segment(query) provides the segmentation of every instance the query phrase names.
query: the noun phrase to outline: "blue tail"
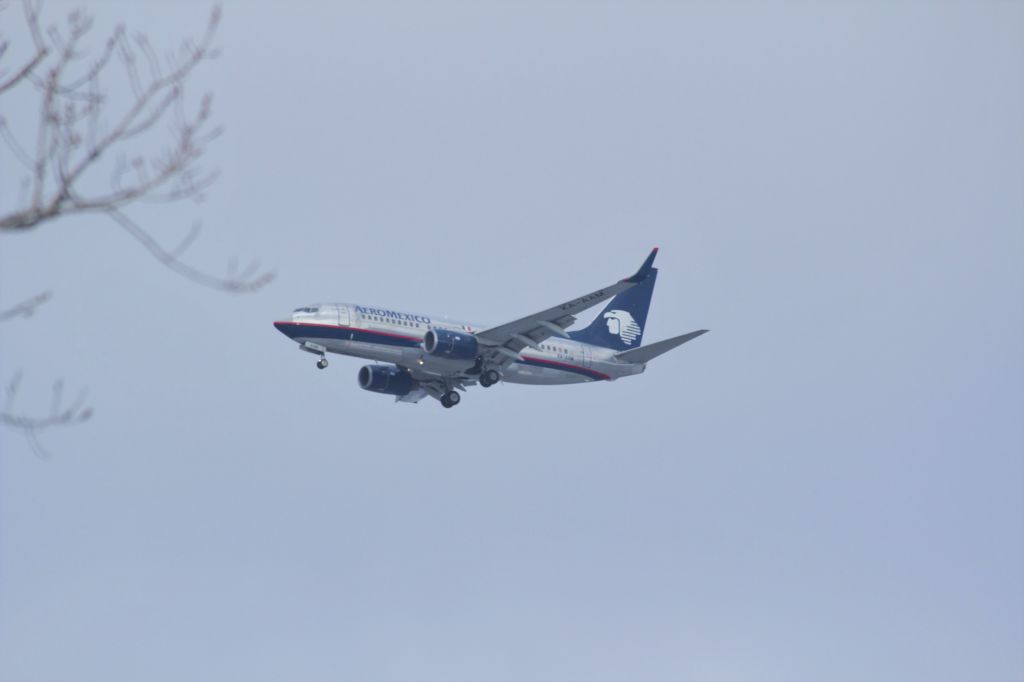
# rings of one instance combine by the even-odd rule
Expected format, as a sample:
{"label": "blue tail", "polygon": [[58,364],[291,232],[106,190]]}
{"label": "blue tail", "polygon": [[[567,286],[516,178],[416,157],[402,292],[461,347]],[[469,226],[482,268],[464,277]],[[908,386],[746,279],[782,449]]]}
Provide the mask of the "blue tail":
{"label": "blue tail", "polygon": [[657,268],[651,268],[650,273],[644,281],[614,297],[596,319],[587,327],[581,330],[569,333],[570,338],[581,342],[613,349],[617,351],[624,351],[640,346],[657,275]]}

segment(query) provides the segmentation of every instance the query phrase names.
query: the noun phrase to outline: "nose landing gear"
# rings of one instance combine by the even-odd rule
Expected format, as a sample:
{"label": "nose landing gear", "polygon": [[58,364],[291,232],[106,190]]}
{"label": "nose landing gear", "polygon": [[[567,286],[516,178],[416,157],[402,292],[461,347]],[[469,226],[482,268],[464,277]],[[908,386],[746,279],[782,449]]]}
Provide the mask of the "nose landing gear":
{"label": "nose landing gear", "polygon": [[318,369],[324,369],[329,365],[326,356],[327,349],[325,346],[307,341],[303,341],[299,345],[300,350],[313,354],[318,355],[319,359],[316,364]]}

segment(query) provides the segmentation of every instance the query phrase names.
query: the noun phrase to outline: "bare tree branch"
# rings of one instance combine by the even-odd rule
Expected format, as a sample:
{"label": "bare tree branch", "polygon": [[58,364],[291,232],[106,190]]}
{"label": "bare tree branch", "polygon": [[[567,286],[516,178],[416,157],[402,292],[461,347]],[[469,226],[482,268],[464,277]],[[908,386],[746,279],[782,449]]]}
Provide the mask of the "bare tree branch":
{"label": "bare tree branch", "polygon": [[225,277],[214,276],[185,264],[177,257],[188,248],[198,235],[200,227],[196,224],[182,242],[174,249],[166,250],[147,232],[120,211],[113,208],[107,210],[107,214],[145,247],[151,255],[168,268],[189,279],[208,287],[230,291],[252,291],[263,287],[275,276],[273,272],[260,270],[258,260],[240,273],[236,274],[229,269]]}
{"label": "bare tree branch", "polygon": [[0,424],[21,431],[33,452],[40,458],[46,458],[51,455],[43,446],[39,439],[39,432],[55,427],[82,423],[92,417],[93,409],[86,404],[87,390],[83,389],[79,392],[75,400],[68,404],[64,404],[63,381],[58,379],[53,385],[51,397],[51,409],[46,417],[38,417],[15,413],[15,403],[23,374],[19,370],[6,387],[6,401],[4,409],[0,411]]}
{"label": "bare tree branch", "polygon": [[[34,53],[23,66],[17,69],[14,74],[10,76],[5,80],[0,80],[0,94],[12,88],[24,80],[30,77],[34,70],[47,56],[49,51],[43,41],[38,28],[38,8],[29,0],[25,0],[24,5],[27,20],[35,49]],[[8,48],[7,42],[0,43],[0,59],[4,56]],[[5,9],[0,5],[0,10]]]}
{"label": "bare tree branch", "polygon": [[[211,46],[220,17],[219,9],[215,7],[201,42],[194,44],[185,42],[167,73],[163,73],[146,38],[138,36],[134,47],[120,26],[109,39],[101,56],[83,75],[65,83],[65,74],[82,56],[78,46],[91,28],[93,22],[76,11],[69,15],[66,38],[54,27],[48,32],[50,41],[57,48],[55,60],[42,79],[35,82],[43,97],[33,162],[32,199],[29,205],[0,215],[0,230],[17,230],[31,228],[61,216],[121,205],[152,192],[177,179],[193,176],[190,171],[212,138],[205,136],[211,113],[211,96],[203,96],[199,111],[191,118],[171,128],[173,145],[162,154],[148,159],[136,154],[134,162],[140,169],[148,166],[156,172],[113,194],[84,196],[79,193],[79,181],[111,150],[152,129],[176,103],[183,103],[184,82],[200,63],[210,58]],[[133,100],[107,134],[85,145],[80,125],[86,119],[94,119],[107,102],[97,95],[94,86],[116,51],[134,95]],[[144,83],[136,65],[140,48],[150,65],[150,78]],[[26,14],[34,24],[31,32],[38,35],[38,15],[26,0]],[[55,187],[47,186],[55,178]]]}
{"label": "bare tree branch", "polygon": [[32,71],[47,55],[46,49],[38,51],[35,56],[17,72],[7,80],[0,83],[0,94],[16,85],[17,83],[26,78]]}
{"label": "bare tree branch", "polygon": [[[6,120],[0,118],[0,137],[15,157],[27,167],[28,200],[13,207],[0,207],[0,232],[28,230],[66,216],[105,212],[135,237],[165,266],[197,283],[230,292],[254,291],[273,279],[273,272],[253,273],[245,279],[218,277],[179,262],[180,249],[173,253],[162,249],[146,230],[122,211],[138,201],[174,202],[185,199],[199,200],[218,175],[199,166],[207,147],[222,131],[211,123],[212,95],[204,93],[195,112],[189,112],[185,100],[185,84],[201,63],[217,57],[213,42],[220,19],[220,8],[215,6],[199,41],[187,40],[162,62],[145,34],[137,34],[130,40],[123,26],[118,26],[106,40],[98,58],[88,61],[83,45],[92,27],[92,19],[78,11],[70,12],[63,27],[51,26],[42,31],[38,6],[31,0],[23,0],[27,24],[37,53],[2,85],[0,93],[23,80],[30,80],[41,97],[34,152],[27,151]],[[138,153],[135,139],[166,128],[170,134],[169,145],[154,154]],[[118,77],[129,93],[123,110],[115,105],[126,97],[108,98],[100,82],[103,78]],[[96,182],[84,182],[114,164],[108,191],[96,190]],[[0,45],[0,61],[6,53],[5,44]]]}
{"label": "bare tree branch", "polygon": [[[239,270],[233,257],[224,276],[217,276],[187,264],[180,259],[199,237],[200,227],[195,223],[177,246],[167,250],[153,234],[125,213],[125,209],[139,202],[175,202],[186,199],[198,201],[218,176],[216,171],[201,167],[202,156],[222,131],[212,123],[212,95],[200,95],[197,106],[185,100],[186,84],[201,64],[218,56],[213,42],[220,19],[220,7],[214,7],[202,36],[196,41],[186,40],[163,60],[145,35],[137,33],[130,39],[124,26],[118,25],[105,38],[100,51],[90,56],[88,46],[93,19],[79,10],[68,13],[61,25],[43,26],[39,0],[22,0],[27,32],[20,57],[12,56],[11,44],[0,36],[0,97],[33,97],[39,116],[22,131],[14,130],[25,122],[0,115],[0,163],[6,148],[23,169],[22,177],[3,177],[3,189],[20,186],[20,193],[12,205],[0,205],[0,233],[29,231],[61,218],[92,213],[106,215],[141,244],[162,265],[195,283],[223,291],[246,292],[260,289],[275,277],[256,261]],[[83,390],[73,402],[66,403],[63,381],[53,384],[50,411],[43,417],[15,411],[15,401],[22,378],[19,371],[7,386],[7,402],[0,414],[0,425],[21,431],[36,456],[49,456],[38,435],[46,429],[83,422],[93,415]],[[49,290],[0,312],[0,322],[31,316],[52,297]],[[0,0],[0,14],[8,3]],[[5,191],[0,199],[14,199]]]}
{"label": "bare tree branch", "polygon": [[22,317],[26,318],[30,317],[35,313],[37,308],[48,301],[52,296],[52,292],[48,291],[44,291],[4,311],[0,312],[0,322],[6,321],[15,317]]}

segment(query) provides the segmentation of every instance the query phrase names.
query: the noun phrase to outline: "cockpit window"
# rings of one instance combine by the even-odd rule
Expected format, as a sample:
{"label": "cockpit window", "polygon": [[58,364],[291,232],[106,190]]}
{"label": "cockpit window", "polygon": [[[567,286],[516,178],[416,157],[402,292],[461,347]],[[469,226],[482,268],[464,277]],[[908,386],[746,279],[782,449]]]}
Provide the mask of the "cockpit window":
{"label": "cockpit window", "polygon": [[297,308],[292,312],[299,313],[316,313],[320,310],[316,307],[303,307],[301,308]]}

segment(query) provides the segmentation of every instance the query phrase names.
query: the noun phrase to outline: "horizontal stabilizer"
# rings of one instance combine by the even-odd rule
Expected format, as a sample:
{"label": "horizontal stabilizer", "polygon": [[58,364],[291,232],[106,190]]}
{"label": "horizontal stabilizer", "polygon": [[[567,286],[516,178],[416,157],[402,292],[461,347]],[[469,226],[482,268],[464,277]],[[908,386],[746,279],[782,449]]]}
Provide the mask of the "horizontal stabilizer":
{"label": "horizontal stabilizer", "polygon": [[637,348],[618,353],[614,356],[620,361],[634,363],[645,363],[654,358],[661,355],[678,346],[702,335],[710,330],[699,330]]}

